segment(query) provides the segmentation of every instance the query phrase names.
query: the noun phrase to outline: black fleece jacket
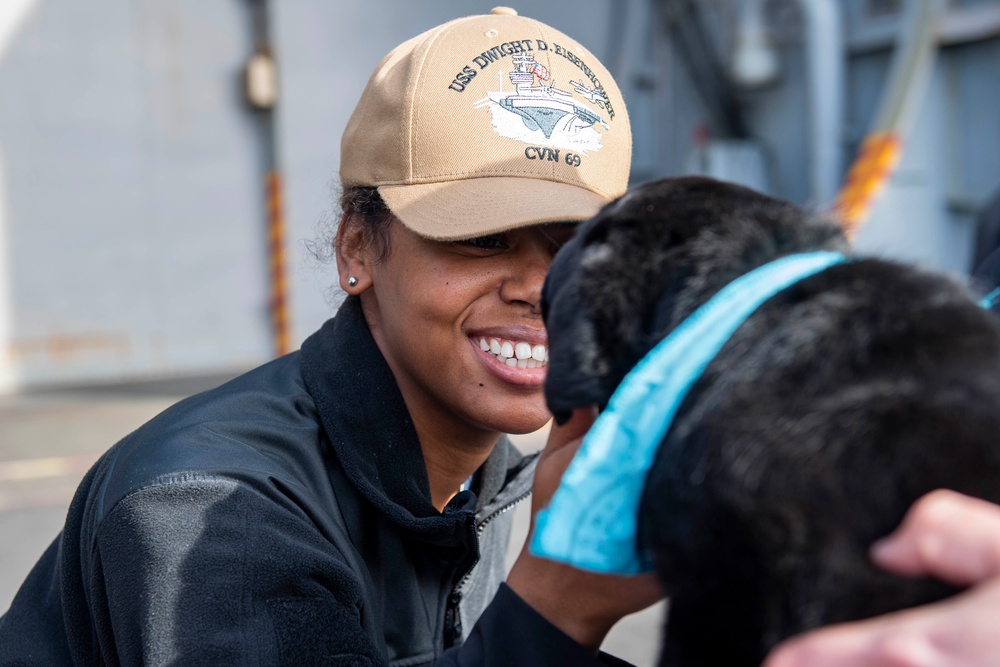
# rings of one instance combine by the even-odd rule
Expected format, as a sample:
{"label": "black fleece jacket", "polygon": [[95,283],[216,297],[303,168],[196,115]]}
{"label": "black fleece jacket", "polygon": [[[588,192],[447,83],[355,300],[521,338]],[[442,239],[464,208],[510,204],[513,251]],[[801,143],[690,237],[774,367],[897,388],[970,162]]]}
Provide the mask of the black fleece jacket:
{"label": "black fleece jacket", "polygon": [[[501,583],[503,549],[479,555],[479,539],[511,516],[503,513],[528,492],[531,469],[504,438],[481,471],[478,493],[463,491],[440,513],[433,508],[419,442],[393,377],[365,325],[356,299],[348,299],[336,317],[305,342],[301,352],[282,357],[218,388],[178,403],[118,443],[87,473],[70,506],[64,530],[36,564],[0,624],[0,665],[397,665],[600,665],[598,660],[544,620]],[[468,627],[495,591],[495,596],[470,633]]]}

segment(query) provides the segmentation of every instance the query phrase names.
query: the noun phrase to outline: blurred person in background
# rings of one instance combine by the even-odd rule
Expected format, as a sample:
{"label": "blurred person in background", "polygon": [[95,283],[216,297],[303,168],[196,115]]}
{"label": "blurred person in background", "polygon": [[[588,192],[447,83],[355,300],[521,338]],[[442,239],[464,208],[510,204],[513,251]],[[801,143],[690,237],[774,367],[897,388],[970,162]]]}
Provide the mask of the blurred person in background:
{"label": "blurred person in background", "polygon": [[[549,262],[577,223],[626,190],[632,137],[622,97],[606,69],[581,45],[546,25],[498,7],[489,15],[453,20],[400,45],[378,64],[341,139],[342,218],[334,240],[340,285],[348,295],[338,312],[296,352],[175,405],[111,448],[86,475],[70,507],[63,531],[32,570],[0,624],[0,664],[64,665],[119,664],[564,665],[615,664],[597,648],[615,621],[656,601],[660,594],[650,580],[610,580],[521,554],[504,585],[505,555],[514,506],[530,494],[536,461],[519,453],[502,434],[535,432],[549,420],[542,390],[548,351],[538,302]],[[586,421],[554,429],[534,483],[537,498],[549,497]]]}

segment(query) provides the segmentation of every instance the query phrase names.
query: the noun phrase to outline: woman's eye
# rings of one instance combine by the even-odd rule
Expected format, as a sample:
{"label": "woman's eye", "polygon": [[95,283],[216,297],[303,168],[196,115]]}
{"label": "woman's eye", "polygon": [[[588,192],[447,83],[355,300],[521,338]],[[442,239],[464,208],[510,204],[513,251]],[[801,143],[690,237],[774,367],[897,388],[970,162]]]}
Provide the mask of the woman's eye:
{"label": "woman's eye", "polygon": [[494,234],[461,241],[459,243],[473,247],[482,250],[503,250],[508,248],[505,236],[502,234]]}

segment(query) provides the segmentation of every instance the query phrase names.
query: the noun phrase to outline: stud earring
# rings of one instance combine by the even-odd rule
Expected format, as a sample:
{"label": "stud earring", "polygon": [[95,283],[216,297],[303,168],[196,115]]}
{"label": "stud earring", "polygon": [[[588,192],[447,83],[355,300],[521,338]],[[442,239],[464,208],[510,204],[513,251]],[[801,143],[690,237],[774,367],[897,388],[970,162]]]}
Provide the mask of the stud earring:
{"label": "stud earring", "polygon": [[356,286],[358,282],[357,278],[353,276],[349,276],[348,281],[347,281],[349,286],[352,287]]}

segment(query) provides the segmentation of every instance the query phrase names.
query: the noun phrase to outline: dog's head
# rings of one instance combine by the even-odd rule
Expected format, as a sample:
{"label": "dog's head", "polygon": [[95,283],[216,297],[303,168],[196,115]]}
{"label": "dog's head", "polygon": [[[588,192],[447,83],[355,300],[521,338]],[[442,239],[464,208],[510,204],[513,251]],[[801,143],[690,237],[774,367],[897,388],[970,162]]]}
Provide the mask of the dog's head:
{"label": "dog's head", "polygon": [[549,334],[550,362],[545,392],[549,407],[561,423],[574,408],[590,405],[605,406],[620,381],[637,361],[680,322],[727,283],[746,272],[783,255],[810,250],[844,250],[847,244],[836,224],[806,214],[800,208],[737,185],[697,177],[658,180],[635,188],[581,225],[574,239],[561,249],[552,266],[543,291],[542,306]]}

